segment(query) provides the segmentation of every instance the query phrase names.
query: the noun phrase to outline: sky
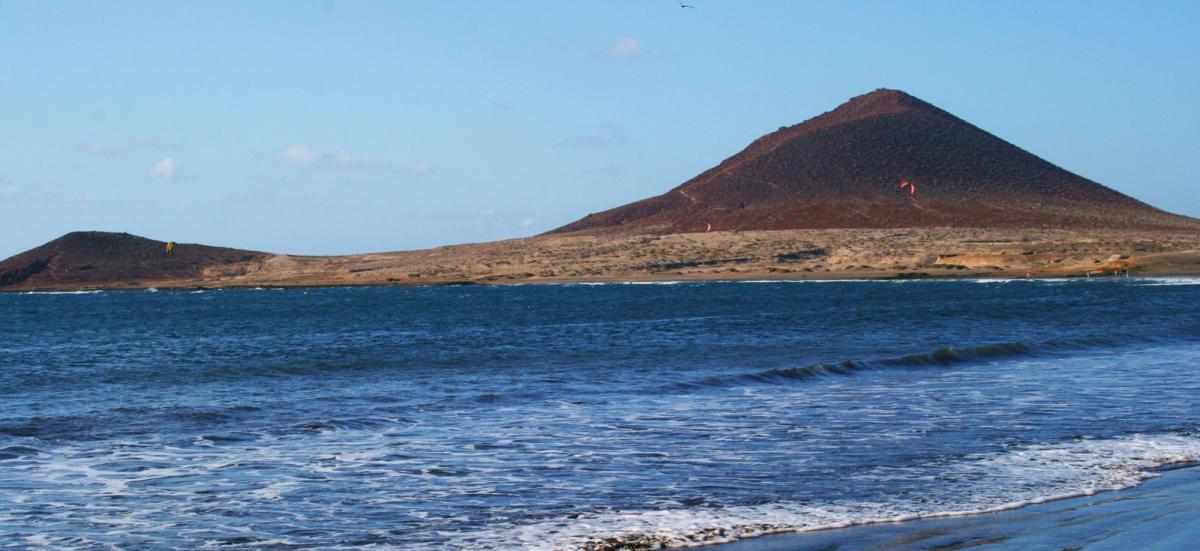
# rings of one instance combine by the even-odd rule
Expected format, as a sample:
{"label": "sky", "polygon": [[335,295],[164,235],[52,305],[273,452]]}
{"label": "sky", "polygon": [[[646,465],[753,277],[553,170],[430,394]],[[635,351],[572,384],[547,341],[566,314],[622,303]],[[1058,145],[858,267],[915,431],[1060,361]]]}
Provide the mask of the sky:
{"label": "sky", "polygon": [[825,112],[854,96],[882,87],[905,90],[1064,168],[1170,211],[1200,217],[1200,172],[1194,167],[1200,126],[1200,2],[826,1],[686,0],[695,8],[680,8],[678,0],[432,1],[77,2],[0,0],[0,259],[76,230],[122,231],[153,238],[297,254],[336,254],[410,249],[535,235],[601,210],[664,192],[737,152],[763,134]]}

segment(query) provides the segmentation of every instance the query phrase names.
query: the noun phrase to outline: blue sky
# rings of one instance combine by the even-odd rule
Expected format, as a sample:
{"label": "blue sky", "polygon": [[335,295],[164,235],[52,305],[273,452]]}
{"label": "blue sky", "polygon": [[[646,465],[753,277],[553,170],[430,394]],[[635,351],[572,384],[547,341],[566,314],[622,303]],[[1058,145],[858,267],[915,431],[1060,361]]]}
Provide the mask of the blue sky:
{"label": "blue sky", "polygon": [[1200,217],[1200,176],[1194,164],[1200,129],[1200,2],[837,2],[688,0],[695,9],[680,9],[675,0],[390,2],[311,1],[199,2],[0,2],[0,257],[6,257],[76,229],[126,231],[150,237],[301,254],[327,254],[406,249],[531,235],[625,202],[661,193],[722,160],[764,133],[824,112],[855,95],[881,87],[903,89],[1074,172],[1165,209]]}

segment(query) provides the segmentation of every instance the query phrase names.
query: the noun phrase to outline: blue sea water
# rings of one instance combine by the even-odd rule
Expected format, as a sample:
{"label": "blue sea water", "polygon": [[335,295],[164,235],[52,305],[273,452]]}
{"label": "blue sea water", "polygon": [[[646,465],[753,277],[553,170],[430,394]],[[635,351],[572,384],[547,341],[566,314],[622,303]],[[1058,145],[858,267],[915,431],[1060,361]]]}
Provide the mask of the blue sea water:
{"label": "blue sea water", "polygon": [[414,288],[353,288],[0,295],[0,548],[182,548],[573,549],[614,538],[636,545],[713,543],[771,532],[991,510],[1136,485],[1164,464],[1200,460],[1200,279],[690,283]]}

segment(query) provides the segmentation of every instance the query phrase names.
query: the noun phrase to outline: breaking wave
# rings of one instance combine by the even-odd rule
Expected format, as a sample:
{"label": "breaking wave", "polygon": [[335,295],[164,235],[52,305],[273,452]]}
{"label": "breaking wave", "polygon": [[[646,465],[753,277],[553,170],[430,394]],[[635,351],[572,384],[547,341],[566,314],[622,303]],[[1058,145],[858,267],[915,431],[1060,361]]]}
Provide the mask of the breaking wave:
{"label": "breaking wave", "polygon": [[943,347],[931,352],[907,355],[898,357],[866,360],[847,360],[839,362],[821,362],[798,367],[779,368],[743,374],[709,377],[696,381],[679,384],[684,388],[715,386],[722,387],[750,383],[778,384],[791,381],[811,379],[827,376],[845,376],[863,372],[887,369],[945,367],[1011,357],[1034,356],[1124,344],[1120,339],[1109,337],[1094,337],[1067,341],[1060,340],[1031,343],[1013,342],[962,348]]}
{"label": "breaking wave", "polygon": [[[926,495],[901,497],[885,502],[834,501],[826,503],[781,502],[742,506],[620,511],[591,515],[580,515],[568,522],[552,521],[520,527],[513,533],[519,545],[528,549],[633,550],[684,547],[722,543],[769,534],[821,530],[860,525],[990,513],[1056,500],[1130,488],[1158,475],[1162,467],[1200,462],[1200,438],[1190,435],[1169,434],[1165,435],[1135,435],[1111,439],[1081,440],[1016,448],[992,455],[969,455],[946,465],[930,465],[941,473]],[[903,469],[859,474],[856,478],[888,479],[907,476]]]}

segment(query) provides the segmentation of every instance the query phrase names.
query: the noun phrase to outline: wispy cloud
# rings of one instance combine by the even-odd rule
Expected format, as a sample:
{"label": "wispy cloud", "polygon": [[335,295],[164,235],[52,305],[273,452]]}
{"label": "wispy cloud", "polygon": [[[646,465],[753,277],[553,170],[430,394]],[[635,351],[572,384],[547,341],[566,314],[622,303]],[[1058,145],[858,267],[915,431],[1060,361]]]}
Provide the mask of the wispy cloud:
{"label": "wispy cloud", "polygon": [[82,146],[86,151],[94,155],[101,155],[112,154],[116,152],[116,149],[112,146],[103,142],[92,142]]}
{"label": "wispy cloud", "polygon": [[261,206],[269,206],[273,205],[278,201],[275,193],[268,189],[256,189],[250,191],[223,196],[219,201],[222,206],[231,207],[240,207],[248,205]]}
{"label": "wispy cloud", "polygon": [[618,126],[606,126],[593,131],[569,137],[557,143],[556,147],[571,148],[598,149],[605,149],[628,144],[630,140]]}
{"label": "wispy cloud", "polygon": [[77,204],[96,203],[96,198],[94,194],[86,193],[41,192],[13,184],[8,184],[0,187],[0,204],[42,203],[57,204]]}
{"label": "wispy cloud", "polygon": [[515,212],[494,207],[488,207],[478,210],[475,214],[475,225],[491,231],[494,238],[499,239],[505,239],[517,237],[525,237],[531,235],[537,231],[539,220],[537,213],[523,212]]}
{"label": "wispy cloud", "polygon": [[176,179],[180,171],[179,163],[174,158],[164,158],[153,165],[149,171],[149,176],[162,181],[172,181]]}
{"label": "wispy cloud", "polygon": [[290,165],[338,171],[375,170],[388,172],[423,175],[436,172],[436,165],[428,161],[420,161],[410,165],[398,164],[374,158],[370,155],[358,154],[342,151],[328,153],[307,144],[292,144],[283,148],[278,155],[280,162]]}
{"label": "wispy cloud", "polygon": [[388,164],[373,159],[367,155],[358,155],[342,151],[325,156],[324,161],[331,167],[343,170],[368,169],[371,168],[382,168]]}
{"label": "wispy cloud", "polygon": [[642,54],[642,47],[640,42],[637,38],[630,36],[623,36],[615,39],[606,51],[607,55],[613,57],[626,59],[636,57]]}
{"label": "wispy cloud", "polygon": [[152,137],[117,141],[94,141],[83,144],[81,148],[86,152],[93,155],[102,156],[116,155],[136,150],[151,150],[174,149],[182,147],[169,139],[161,137]]}
{"label": "wispy cloud", "polygon": [[610,178],[624,177],[627,173],[626,169],[620,166],[614,165],[605,165],[586,169],[581,171],[581,175],[588,176],[594,176]]}
{"label": "wispy cloud", "polygon": [[320,151],[310,146],[302,144],[293,144],[285,147],[279,154],[279,159],[283,162],[288,164],[303,165],[311,165],[320,162],[324,156]]}

